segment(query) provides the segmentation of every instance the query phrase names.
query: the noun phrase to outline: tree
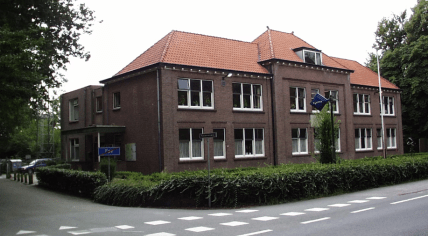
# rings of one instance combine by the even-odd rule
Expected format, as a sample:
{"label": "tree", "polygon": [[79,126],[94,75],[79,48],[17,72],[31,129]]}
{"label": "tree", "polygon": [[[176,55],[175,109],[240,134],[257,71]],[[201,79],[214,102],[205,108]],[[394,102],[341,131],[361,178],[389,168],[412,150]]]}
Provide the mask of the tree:
{"label": "tree", "polygon": [[[392,19],[388,20],[383,19],[379,24],[376,33],[376,42],[375,46],[381,50],[381,55],[380,65],[381,75],[395,84],[402,89],[401,99],[402,105],[403,131],[405,139],[410,136],[415,140],[428,136],[428,122],[426,118],[428,115],[428,84],[426,80],[428,73],[428,2],[425,0],[420,0],[416,6],[412,9],[413,13],[408,21],[403,14],[398,17],[394,15]],[[366,65],[373,70],[373,65],[378,65],[372,61],[374,56],[370,53]],[[382,24],[382,22],[390,22],[387,24]],[[387,31],[384,26],[387,26]]]}
{"label": "tree", "polygon": [[[333,142],[332,137],[332,130],[331,115],[329,112],[329,105],[331,104],[327,104],[320,112],[316,114],[315,125],[315,141],[316,139],[315,145],[316,149],[320,151],[319,158],[319,162],[324,164],[325,163],[336,163],[336,155],[332,155],[332,146]],[[338,137],[339,127],[339,123],[334,116],[334,131],[335,141]]]}
{"label": "tree", "polygon": [[76,57],[88,60],[90,55],[79,42],[80,36],[84,34],[90,34],[92,23],[95,19],[93,12],[82,4],[76,8],[73,4],[74,0],[60,0],[54,1],[48,0],[32,1],[0,0],[0,101],[0,142],[7,142],[16,127],[23,123],[22,112],[27,112],[30,106],[35,116],[35,110],[44,108],[39,105],[48,100],[48,89],[57,88],[66,80],[59,71],[66,68],[70,56]]}

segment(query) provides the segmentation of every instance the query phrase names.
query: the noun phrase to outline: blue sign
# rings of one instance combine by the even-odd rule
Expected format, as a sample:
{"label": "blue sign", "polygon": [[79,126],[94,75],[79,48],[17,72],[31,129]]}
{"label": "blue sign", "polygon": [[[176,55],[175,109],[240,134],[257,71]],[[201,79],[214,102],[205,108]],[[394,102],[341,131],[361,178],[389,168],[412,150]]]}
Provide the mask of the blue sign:
{"label": "blue sign", "polygon": [[310,105],[314,106],[316,109],[321,111],[325,105],[329,100],[330,99],[328,99],[323,96],[319,94],[317,94],[313,97],[315,98],[311,101]]}
{"label": "blue sign", "polygon": [[98,155],[101,156],[116,156],[120,155],[120,147],[100,147],[98,150]]}

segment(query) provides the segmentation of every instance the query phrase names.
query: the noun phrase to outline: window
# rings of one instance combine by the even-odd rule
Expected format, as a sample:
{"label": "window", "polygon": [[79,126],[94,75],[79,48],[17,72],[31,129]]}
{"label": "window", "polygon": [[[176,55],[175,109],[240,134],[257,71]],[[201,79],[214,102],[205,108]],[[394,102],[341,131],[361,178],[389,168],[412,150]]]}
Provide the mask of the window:
{"label": "window", "polygon": [[117,92],[113,94],[113,109],[119,109],[121,107],[120,104],[120,92]]}
{"label": "window", "polygon": [[361,128],[359,129],[355,129],[355,148],[357,151],[362,150],[371,150],[372,148],[372,131],[371,129]]}
{"label": "window", "polygon": [[100,96],[101,97],[96,97],[96,111],[98,112],[102,112],[103,107],[102,104],[103,106],[102,101],[102,97]]}
{"label": "window", "polygon": [[[311,101],[313,100],[316,94],[319,94],[319,89],[311,89]],[[312,108],[312,112],[318,112],[318,110],[315,106],[311,106]]]}
{"label": "window", "polygon": [[234,83],[232,84],[233,100],[233,109],[257,110],[262,110],[262,89],[261,85],[254,84]]}
{"label": "window", "polygon": [[309,64],[322,65],[322,57],[320,52],[316,52],[304,50],[303,52],[304,56],[304,62]]}
{"label": "window", "polygon": [[370,95],[366,94],[353,94],[354,112],[354,114],[370,114]]}
{"label": "window", "polygon": [[291,87],[290,88],[290,110],[294,112],[305,112],[306,110],[306,98],[305,88]]}
{"label": "window", "polygon": [[[320,139],[316,138],[316,134],[317,130],[315,128],[314,131],[314,151],[315,153],[319,153],[319,151],[317,145],[318,144],[320,143]],[[340,152],[341,148],[340,150],[340,129],[338,130],[337,139],[335,141],[335,148],[336,152]]]}
{"label": "window", "polygon": [[383,137],[382,133],[382,129],[381,128],[377,128],[379,129],[376,129],[377,133],[377,147],[378,149],[382,149],[383,145],[382,144],[382,135]]}
{"label": "window", "polygon": [[249,157],[264,156],[264,129],[259,129],[246,128],[244,129],[234,129],[235,147],[235,157]]}
{"label": "window", "polygon": [[307,154],[308,152],[307,145],[308,147],[307,133],[307,129],[303,128],[299,128],[295,129],[292,129],[292,154]]}
{"label": "window", "polygon": [[183,108],[213,108],[213,85],[212,81],[208,81],[195,79],[178,79],[178,107]]}
{"label": "window", "polygon": [[387,148],[396,148],[396,129],[394,128],[387,128],[386,131],[386,136],[387,136],[386,140]]}
{"label": "window", "polygon": [[179,129],[179,154],[180,160],[202,160],[203,158],[203,140],[199,138],[199,134],[200,134],[204,131],[201,129],[195,129],[189,128],[191,129]]}
{"label": "window", "polygon": [[384,96],[383,99],[383,104],[384,110],[383,108],[384,114],[385,115],[395,115],[394,104],[394,99],[395,98],[391,97]]}
{"label": "window", "polygon": [[79,117],[78,98],[69,101],[69,120],[72,121],[78,121]]}
{"label": "window", "polygon": [[217,137],[213,138],[214,144],[214,158],[216,159],[220,159],[225,158],[225,130],[223,129],[212,129],[214,130],[212,131],[217,133]]}
{"label": "window", "polygon": [[327,90],[329,91],[325,91],[325,98],[327,98],[327,99],[331,97],[334,99],[333,106],[333,113],[338,113],[339,111],[339,106],[338,91],[332,90]]}
{"label": "window", "polygon": [[72,161],[79,161],[79,139],[71,139],[70,142],[70,157]]}

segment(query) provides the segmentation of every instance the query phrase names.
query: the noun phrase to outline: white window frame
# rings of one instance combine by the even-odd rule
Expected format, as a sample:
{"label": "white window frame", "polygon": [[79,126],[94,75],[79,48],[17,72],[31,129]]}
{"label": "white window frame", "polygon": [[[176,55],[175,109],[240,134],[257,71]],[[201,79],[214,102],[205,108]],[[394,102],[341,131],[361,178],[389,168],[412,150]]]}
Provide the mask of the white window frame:
{"label": "white window frame", "polygon": [[[290,111],[293,112],[306,112],[306,88],[302,87],[290,87]],[[299,109],[299,99],[303,99],[303,109]],[[299,89],[303,89],[303,98],[300,98],[298,93]],[[291,90],[294,89],[295,89],[295,95],[297,95],[293,98],[291,95]],[[294,108],[291,107],[292,104],[291,103],[292,99],[294,99],[294,103],[296,104],[296,107]]]}
{"label": "white window frame", "polygon": [[377,137],[377,149],[379,150],[383,148],[383,143],[382,139],[383,135],[382,128],[378,128],[376,129]]}
{"label": "white window frame", "polygon": [[116,92],[114,93],[113,94],[113,109],[119,109],[121,108],[120,93],[121,92]]}
{"label": "white window frame", "polygon": [[74,98],[76,99],[71,99],[69,102],[69,121],[78,121],[79,119],[79,113],[78,98]]}
{"label": "white window frame", "polygon": [[[188,130],[189,132],[190,138],[188,146],[189,157],[179,157],[179,159],[180,161],[185,160],[204,160],[204,140],[202,139],[200,139],[201,145],[201,156],[197,157],[193,157],[193,146],[192,148],[193,143],[192,140],[194,140],[193,134],[192,130],[197,129],[201,130],[201,133],[203,133],[203,128],[180,128],[179,131],[180,133],[180,130]],[[195,139],[199,140],[199,137],[195,137]],[[179,138],[179,143],[180,141],[180,136]],[[180,151],[180,146],[179,148],[179,153]]]}
{"label": "white window frame", "polygon": [[[226,135],[225,130],[224,128],[220,128],[218,129],[213,129],[213,132],[217,132],[217,138],[213,138],[213,147],[214,145],[213,153],[214,159],[225,159],[226,157],[226,150],[225,143]],[[218,130],[222,130],[223,134],[222,148],[223,155],[219,156],[219,155],[216,156],[215,150],[215,146],[219,136]]]}
{"label": "white window frame", "polygon": [[[80,155],[79,150],[79,139],[77,138],[73,138],[75,139],[70,139],[70,160],[73,161],[79,161]],[[76,150],[77,147],[77,152]],[[76,142],[77,140],[77,144]]]}
{"label": "white window frame", "polygon": [[[395,116],[395,101],[394,97],[387,96],[383,96],[383,103],[382,111],[385,117],[386,116]],[[392,108],[390,104],[390,103],[392,103]],[[387,102],[384,101],[386,100]],[[386,106],[386,111],[385,109]]]}
{"label": "white window frame", "polygon": [[[177,100],[178,108],[201,109],[214,109],[214,85],[212,80],[191,79],[189,78],[179,78],[177,82],[177,90],[178,88]],[[210,93],[210,99],[211,105],[204,105],[204,94],[208,94],[206,93]],[[199,99],[198,104],[192,104],[192,93],[198,93]],[[180,93],[182,93],[185,92],[185,98],[187,99],[187,103],[185,104],[180,104]],[[199,83],[199,90],[191,90],[191,82],[195,82],[198,81]],[[211,90],[213,91],[204,91],[204,87],[203,86],[204,82],[207,83],[211,83]],[[182,83],[186,83],[184,82],[188,83],[183,85]]]}
{"label": "white window frame", "polygon": [[[235,150],[235,158],[255,157],[264,157],[265,155],[265,146],[264,142],[265,142],[264,136],[265,138],[264,129],[262,128],[244,128],[240,129],[234,129],[234,131],[237,130],[242,130],[243,139],[240,142],[240,144],[238,143],[236,137],[234,137],[235,142],[235,146],[237,145],[241,145],[241,149],[243,154],[238,155],[236,152],[238,150]],[[252,148],[252,153],[250,154],[245,153],[245,141],[246,141],[245,137],[246,131],[247,133],[250,129],[252,133],[252,144],[251,142]],[[262,142],[262,153],[260,154],[256,154],[256,130],[261,130],[262,132],[263,137]]]}
{"label": "white window frame", "polygon": [[[369,94],[365,94],[355,93],[353,95],[354,113],[356,115],[371,115],[371,99]],[[355,111],[355,102],[357,105],[357,111]],[[366,108],[366,107],[366,103],[368,106],[368,112]],[[362,108],[363,110],[361,112],[361,104],[363,108]],[[361,95],[362,97],[362,101],[360,101],[361,99]],[[367,100],[369,101],[366,101]]]}
{"label": "white window frame", "polygon": [[[338,99],[339,95],[338,96],[339,92],[338,90],[337,90],[325,90],[325,91],[324,95],[328,95],[326,94],[327,92],[329,96],[325,96],[328,100],[332,92],[336,92],[335,103],[335,110],[333,110],[334,115],[339,113],[339,97]],[[330,102],[329,105],[331,104]],[[329,110],[328,112],[330,112]]]}
{"label": "white window frame", "polygon": [[396,149],[397,147],[396,130],[395,128],[386,128],[386,135],[387,135],[386,139],[386,143],[387,149]]}
{"label": "white window frame", "polygon": [[[262,85],[260,84],[240,83],[232,83],[232,92],[233,96],[238,95],[238,93],[235,93],[233,89],[234,85],[240,85],[240,91],[239,96],[240,98],[239,107],[235,107],[234,101],[234,97],[233,100],[233,110],[237,110],[254,111],[262,111],[263,109],[263,100],[262,98],[263,94]],[[244,85],[250,85],[251,90],[250,95],[250,107],[244,107]],[[260,107],[255,109],[254,105],[254,101],[258,96],[260,101]],[[260,88],[260,95],[256,95],[255,92],[254,86],[259,86]]]}
{"label": "white window frame", "polygon": [[[372,140],[372,129],[370,128],[359,128],[355,129],[355,135],[358,129],[358,131],[359,137],[355,137],[355,150],[358,151],[362,151],[371,150],[373,149]],[[362,146],[362,138],[364,138],[364,143],[365,147],[363,149]],[[360,131],[364,130],[364,137],[361,136],[362,132]],[[357,139],[358,141],[358,148],[357,145]],[[369,134],[370,136],[367,135]]]}
{"label": "white window frame", "polygon": [[[322,53],[320,52],[315,51],[307,50],[304,49],[302,54],[303,60],[306,63],[316,65],[322,65]],[[310,53],[314,53],[315,55],[315,63],[310,63],[306,61],[305,53],[307,52]],[[317,58],[319,58],[319,64],[317,59]]]}
{"label": "white window frame", "polygon": [[[296,128],[292,128],[292,136],[291,134],[292,142],[292,155],[296,155],[307,154],[309,153],[308,146],[308,132],[307,128]],[[302,137],[301,139],[300,137],[300,130],[305,130],[305,136],[304,140],[306,148],[306,151],[302,151],[301,148]],[[295,151],[293,151],[293,140],[297,140],[297,152]],[[297,129],[297,138],[293,138],[293,130],[295,130]]]}

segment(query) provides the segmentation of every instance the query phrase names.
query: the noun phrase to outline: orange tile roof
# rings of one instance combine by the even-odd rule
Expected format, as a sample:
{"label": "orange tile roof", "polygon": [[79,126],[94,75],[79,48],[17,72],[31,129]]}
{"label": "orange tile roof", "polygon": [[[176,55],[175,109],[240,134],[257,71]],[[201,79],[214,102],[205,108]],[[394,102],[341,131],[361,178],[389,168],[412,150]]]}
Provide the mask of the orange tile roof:
{"label": "orange tile roof", "polygon": [[[348,68],[355,71],[350,76],[351,84],[378,87],[379,85],[378,78],[378,74],[374,72],[370,69],[366,67],[355,61],[346,59],[336,58],[332,57],[332,59],[343,65]],[[399,89],[399,87],[398,87],[391,82],[386,79],[382,77],[381,78],[381,84],[382,88]]]}
{"label": "orange tile roof", "polygon": [[[303,64],[303,60],[292,50],[297,48],[304,47],[317,49],[298,37],[291,33],[286,33],[278,31],[272,30],[267,30],[261,35],[256,39],[252,42],[258,44],[261,52],[260,61],[262,61],[276,58],[289,61],[302,62]],[[347,68],[341,65],[332,59],[323,52],[322,61],[323,65],[330,67],[338,68],[347,69]]]}
{"label": "orange tile roof", "polygon": [[214,68],[228,70],[243,71],[256,73],[269,74],[267,70],[258,63],[258,51],[257,44],[235,40],[177,31],[172,31],[116,74],[118,75],[148,66],[159,62],[183,65]]}

